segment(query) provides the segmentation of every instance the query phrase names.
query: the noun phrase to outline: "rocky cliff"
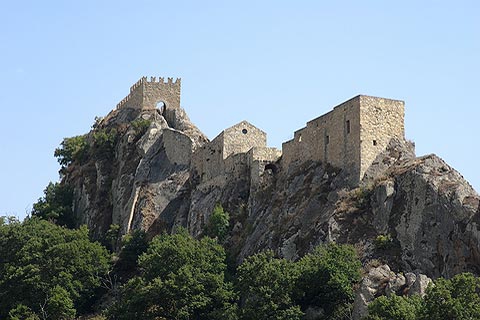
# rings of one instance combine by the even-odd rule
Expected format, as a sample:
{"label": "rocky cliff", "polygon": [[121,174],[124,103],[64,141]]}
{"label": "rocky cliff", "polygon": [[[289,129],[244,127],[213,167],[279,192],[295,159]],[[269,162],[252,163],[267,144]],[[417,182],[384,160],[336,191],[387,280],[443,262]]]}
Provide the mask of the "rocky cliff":
{"label": "rocky cliff", "polygon": [[203,183],[189,165],[191,154],[209,140],[191,123],[183,110],[167,115],[158,110],[119,109],[114,111],[97,123],[87,137],[91,143],[100,132],[113,135],[111,148],[92,147],[86,160],[81,163],[73,162],[64,172],[63,182],[74,187],[74,213],[79,224],[87,224],[98,237],[104,234],[111,224],[119,224],[123,233],[142,228],[152,235],[184,225],[194,236],[200,236],[216,203],[220,203],[230,214],[231,229],[225,245],[238,261],[258,251],[271,248],[281,256],[293,259],[300,257],[317,245],[329,241],[355,244],[365,263],[375,259],[389,264],[392,269],[425,274],[431,277],[449,276],[465,270],[480,274],[479,225],[480,197],[460,174],[435,155],[416,158],[412,145],[406,141],[392,140],[387,150],[379,156],[369,170],[361,186],[353,189],[346,184],[345,174],[342,170],[313,161],[283,166],[280,158],[273,170],[264,170],[260,184],[251,185],[249,175],[237,177],[224,177],[221,183]]}

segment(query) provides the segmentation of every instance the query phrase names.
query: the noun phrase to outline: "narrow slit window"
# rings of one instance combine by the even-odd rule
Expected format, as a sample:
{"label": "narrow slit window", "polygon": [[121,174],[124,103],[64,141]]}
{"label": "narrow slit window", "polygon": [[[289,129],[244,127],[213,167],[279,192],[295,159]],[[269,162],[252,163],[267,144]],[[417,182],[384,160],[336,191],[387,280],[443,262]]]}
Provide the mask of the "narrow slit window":
{"label": "narrow slit window", "polygon": [[330,137],[327,135],[325,138],[325,144],[329,144],[330,140]]}
{"label": "narrow slit window", "polygon": [[377,140],[373,140],[373,145],[376,146],[377,146]]}
{"label": "narrow slit window", "polygon": [[346,123],[346,130],[347,134],[350,134],[351,131],[350,120],[347,120]]}

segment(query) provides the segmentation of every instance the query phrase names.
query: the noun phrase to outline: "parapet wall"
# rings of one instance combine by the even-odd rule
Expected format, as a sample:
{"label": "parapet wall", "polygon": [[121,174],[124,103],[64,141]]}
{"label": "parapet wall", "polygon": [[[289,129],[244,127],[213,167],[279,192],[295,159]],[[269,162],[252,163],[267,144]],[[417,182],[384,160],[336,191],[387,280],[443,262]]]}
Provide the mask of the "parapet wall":
{"label": "parapet wall", "polygon": [[164,102],[166,108],[175,109],[180,108],[181,80],[179,77],[174,82],[172,77],[166,80],[163,78],[150,77],[149,81],[147,77],[143,77],[135,83],[130,89],[130,93],[117,104],[117,109],[123,108],[142,109],[156,109],[158,102]]}

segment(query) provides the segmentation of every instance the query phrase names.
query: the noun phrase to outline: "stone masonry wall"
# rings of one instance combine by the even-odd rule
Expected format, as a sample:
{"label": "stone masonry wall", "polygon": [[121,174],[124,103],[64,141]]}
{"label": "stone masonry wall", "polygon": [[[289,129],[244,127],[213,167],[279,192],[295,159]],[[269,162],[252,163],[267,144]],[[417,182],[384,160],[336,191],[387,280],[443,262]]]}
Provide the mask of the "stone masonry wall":
{"label": "stone masonry wall", "polygon": [[359,146],[360,136],[360,98],[357,96],[337,106],[330,112],[308,122],[306,127],[296,131],[292,140],[288,141],[282,145],[282,157],[283,165],[287,166],[293,162],[303,162],[308,160],[317,161],[330,164],[337,167],[348,169],[352,177],[352,185],[357,182],[354,177],[359,176],[360,166],[360,150]]}
{"label": "stone masonry wall", "polygon": [[[282,144],[282,166],[287,167],[293,162],[320,161],[348,171],[351,185],[358,185],[366,172],[378,155],[385,150],[392,138],[404,139],[404,101],[395,100],[359,95],[337,106],[330,112],[308,122],[305,127],[296,131],[293,139]],[[246,121],[243,121],[225,130],[209,143],[193,153],[190,142],[173,133],[166,135],[167,143],[172,157],[176,163],[185,164],[192,162],[192,167],[200,176],[202,181],[210,180],[220,175],[244,172],[246,167],[253,171],[249,173],[255,177],[261,175],[266,163],[277,161],[280,151],[266,147],[267,134]],[[168,123],[171,114],[180,110],[180,98],[181,80],[170,78],[165,82],[163,78],[142,78],[130,88],[130,94],[118,104],[116,108],[155,109],[161,100],[165,103],[164,115]],[[244,155],[232,157],[240,154]]]}
{"label": "stone masonry wall", "polygon": [[143,77],[130,88],[130,93],[121,101],[117,104],[117,108],[148,109],[155,109],[158,102],[163,101],[168,109],[176,109],[180,108],[181,79],[177,78],[174,82],[172,78],[168,78],[166,82],[161,78],[152,77],[147,81],[147,77]]}
{"label": "stone masonry wall", "polygon": [[171,129],[164,129],[163,134],[163,142],[166,153],[168,158],[172,164],[177,165],[189,166],[191,161],[192,153],[192,140],[185,134],[179,131]]}
{"label": "stone masonry wall", "polygon": [[391,139],[397,138],[401,141],[405,139],[404,116],[404,101],[366,96],[360,96],[360,102],[361,106],[360,113],[360,121],[361,125],[360,136],[361,140],[360,144],[361,152],[361,156],[360,179],[362,179],[365,173],[379,154],[386,149]]}
{"label": "stone masonry wall", "polygon": [[192,157],[193,170],[197,172],[202,182],[209,180],[222,173],[225,171],[225,166],[223,153],[224,135],[224,131],[211,141],[212,142],[207,143],[195,152]]}
{"label": "stone masonry wall", "polygon": [[282,164],[287,167],[293,162],[303,162],[309,160],[320,161],[348,171],[351,185],[358,185],[367,169],[378,155],[385,150],[391,138],[399,138],[404,139],[404,105],[402,101],[359,95],[337,106],[330,112],[308,122],[306,127],[296,131],[292,140],[285,142],[282,146]]}
{"label": "stone masonry wall", "polygon": [[245,153],[249,151],[252,147],[266,147],[267,141],[267,137],[266,133],[259,129],[254,126],[246,121],[243,121],[229,128],[224,130],[223,154],[225,160],[229,155],[239,153]]}

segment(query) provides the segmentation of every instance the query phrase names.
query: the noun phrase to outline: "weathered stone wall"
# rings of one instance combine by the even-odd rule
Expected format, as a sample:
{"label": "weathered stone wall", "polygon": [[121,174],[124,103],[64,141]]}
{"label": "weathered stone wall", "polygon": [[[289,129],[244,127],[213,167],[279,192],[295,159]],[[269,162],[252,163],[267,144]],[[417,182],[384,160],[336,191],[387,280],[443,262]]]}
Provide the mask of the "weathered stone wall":
{"label": "weathered stone wall", "polygon": [[191,162],[192,152],[192,140],[185,134],[179,131],[170,129],[164,129],[163,134],[163,142],[166,153],[168,158],[172,164],[176,165],[180,165],[189,166]]}
{"label": "weathered stone wall", "polygon": [[360,168],[360,151],[359,147],[360,135],[360,100],[358,96],[337,106],[330,112],[308,122],[306,127],[296,131],[292,140],[288,141],[282,145],[282,162],[286,166],[293,162],[303,162],[308,160],[319,161],[330,164],[337,167],[347,169],[352,173],[352,177],[358,176]]}
{"label": "weathered stone wall", "polygon": [[229,155],[239,153],[245,153],[249,151],[252,147],[266,147],[267,141],[267,137],[266,133],[259,129],[254,126],[246,121],[243,121],[223,131],[224,135],[223,156],[225,160]]}
{"label": "weathered stone wall", "polygon": [[[282,143],[282,165],[286,167],[295,162],[320,161],[348,171],[351,185],[357,185],[378,155],[385,150],[392,139],[404,139],[404,105],[402,101],[359,95],[337,106],[330,112],[308,122],[305,127],[296,131],[292,140]],[[211,142],[194,153],[192,168],[197,171],[203,182],[227,172],[235,172],[232,159],[226,161],[231,155],[244,154],[255,148],[248,156],[234,161],[241,167],[245,166],[258,168],[250,173],[256,176],[262,174],[262,164],[253,165],[255,161],[276,161],[279,152],[266,148],[267,134],[246,121],[242,121],[224,131]],[[170,126],[175,127],[176,113],[182,111],[180,107],[180,98],[181,80],[169,78],[165,83],[164,78],[149,78],[143,77],[130,88],[130,94],[118,104],[116,108],[128,108],[150,110],[156,108],[158,103],[162,101],[166,104],[162,114]],[[177,150],[171,149],[172,156],[181,164],[190,163],[192,150],[187,156],[188,141],[182,139]],[[172,139],[178,137],[171,135]]]}
{"label": "weathered stone wall", "polygon": [[361,140],[360,145],[361,162],[360,173],[360,179],[362,179],[365,173],[379,154],[385,150],[391,140],[396,138],[401,141],[405,140],[404,120],[404,101],[366,96],[360,96],[360,121],[361,125],[360,132],[360,136]]}
{"label": "weathered stone wall", "polygon": [[155,109],[158,103],[162,101],[164,102],[167,109],[176,109],[180,108],[181,79],[177,78],[174,82],[172,78],[168,78],[166,82],[161,78],[152,77],[147,81],[147,77],[143,77],[130,88],[130,93],[121,101],[117,105],[117,109],[122,108],[145,109]]}
{"label": "weathered stone wall", "polygon": [[268,165],[273,175],[278,169],[276,163],[282,155],[281,151],[275,148],[265,147],[253,147],[247,154],[247,161],[250,172],[250,179],[252,187],[256,187],[261,184],[263,180],[262,178]]}
{"label": "weathered stone wall", "polygon": [[350,184],[355,185],[359,183],[366,171],[381,152],[385,150],[391,139],[396,138],[404,139],[404,103],[400,101],[366,96],[357,96],[337,106],[330,112],[308,122],[306,127],[296,131],[292,140],[285,142],[282,146],[282,157],[283,165],[287,167],[293,162],[303,162],[309,160],[320,161],[349,171]]}

